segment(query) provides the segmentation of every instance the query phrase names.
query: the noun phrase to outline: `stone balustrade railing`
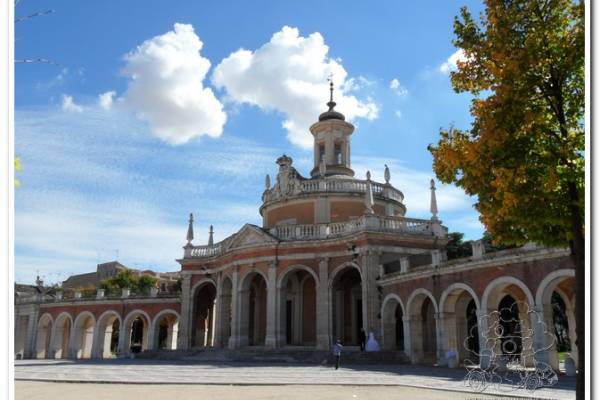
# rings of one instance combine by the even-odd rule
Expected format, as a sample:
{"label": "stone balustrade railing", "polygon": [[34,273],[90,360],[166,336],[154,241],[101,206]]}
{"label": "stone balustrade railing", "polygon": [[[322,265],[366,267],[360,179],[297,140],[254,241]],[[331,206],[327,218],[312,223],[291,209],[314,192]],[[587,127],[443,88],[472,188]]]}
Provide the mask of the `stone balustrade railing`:
{"label": "stone balustrade railing", "polygon": [[149,294],[145,295],[141,294],[135,294],[131,295],[124,299],[121,294],[100,297],[95,294],[91,297],[87,296],[77,297],[59,297],[47,295],[38,295],[19,297],[15,297],[15,304],[28,304],[51,303],[62,303],[104,301],[111,300],[122,300],[135,301],[144,299],[169,298],[180,298],[182,294],[178,293],[166,292],[168,293],[158,293],[154,295]]}
{"label": "stone balustrade railing", "polygon": [[[365,231],[434,236],[445,236],[448,228],[442,227],[438,221],[401,217],[392,217],[372,215],[364,215],[358,218],[342,222],[316,224],[286,225],[275,226],[269,230],[270,234],[282,241],[307,240],[316,240],[340,237],[350,234]],[[183,258],[202,258],[215,256],[225,253],[228,248],[228,243],[231,238],[211,246],[189,246],[186,250]]]}
{"label": "stone balustrade railing", "polygon": [[[304,193],[325,192],[352,193],[365,193],[367,189],[367,181],[355,179],[310,179],[312,180],[298,181],[294,189],[292,195],[296,195]],[[372,189],[374,196],[382,197],[402,203],[404,198],[402,192],[387,184],[383,184],[371,181]],[[280,196],[280,192],[275,187],[265,192],[264,198],[265,202],[273,200],[277,200]]]}

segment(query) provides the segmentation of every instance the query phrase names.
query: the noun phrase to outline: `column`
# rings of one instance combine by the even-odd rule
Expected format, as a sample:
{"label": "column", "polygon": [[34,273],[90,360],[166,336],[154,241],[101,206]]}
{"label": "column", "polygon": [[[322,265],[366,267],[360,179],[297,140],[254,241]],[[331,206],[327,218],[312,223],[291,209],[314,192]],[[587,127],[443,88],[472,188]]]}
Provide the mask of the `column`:
{"label": "column", "polygon": [[25,351],[24,358],[35,358],[35,346],[37,329],[37,325],[39,314],[39,310],[34,308],[29,314],[27,329],[27,334],[25,343]]}
{"label": "column", "polygon": [[223,326],[221,319],[222,315],[221,308],[223,307],[222,302],[222,274],[217,275],[217,283],[215,299],[215,303],[213,319],[213,323],[212,327],[213,337],[212,341],[213,347],[222,347],[222,336]]}
{"label": "column", "polygon": [[378,317],[381,307],[381,298],[377,285],[377,279],[379,271],[379,264],[380,254],[367,249],[362,258],[362,272],[363,280],[362,284],[363,322],[363,326],[367,334],[373,332],[377,341],[381,341],[381,325]]}
{"label": "column", "polygon": [[276,279],[277,277],[276,262],[270,262],[268,266],[268,272],[267,276],[268,280],[267,287],[267,305],[266,310],[267,314],[266,319],[266,330],[265,347],[277,347],[277,312],[276,308],[277,290],[276,286],[277,284]]}
{"label": "column", "polygon": [[558,371],[558,355],[556,351],[556,338],[554,334],[553,315],[551,305],[537,305],[532,309],[536,312],[531,313],[531,321],[530,321],[533,331],[533,342],[532,353],[534,354],[537,361],[549,364],[554,370]]}
{"label": "column", "polygon": [[[435,313],[434,316],[435,321],[436,337],[436,357],[438,365],[444,366],[448,365],[448,361],[446,356],[446,352],[450,349],[451,344],[449,340],[450,332],[456,333],[456,328],[454,323],[452,327],[448,326],[450,321],[448,313]],[[452,328],[452,331],[447,330]],[[456,349],[453,350],[457,353]]]}
{"label": "column", "polygon": [[486,310],[479,310],[478,308],[477,313],[479,340],[479,363],[483,369],[487,369],[490,365],[494,357],[496,351],[495,346],[496,340],[494,332],[490,332],[490,327],[494,322],[490,320],[490,316]]}
{"label": "column", "polygon": [[403,323],[404,341],[404,352],[408,358],[412,360],[412,337],[411,333],[412,321],[410,316],[403,315],[402,319]]}
{"label": "column", "polygon": [[232,287],[231,326],[231,335],[229,339],[228,348],[233,349],[239,347],[240,337],[240,316],[239,307],[240,309],[239,300],[239,267],[235,266],[233,269],[232,278]]}
{"label": "column", "polygon": [[324,258],[319,261],[319,281],[317,287],[316,300],[317,304],[316,315],[316,334],[317,348],[321,350],[328,350],[331,343],[331,305],[328,283],[329,276],[328,265],[328,258]]}
{"label": "column", "polygon": [[[182,290],[180,330],[181,330],[178,340],[177,348],[183,350],[188,350],[190,346],[190,334],[191,300],[190,286],[191,284],[191,275],[185,274],[182,278]],[[121,335],[121,329],[120,331],[120,337]],[[121,338],[119,340],[121,343]]]}

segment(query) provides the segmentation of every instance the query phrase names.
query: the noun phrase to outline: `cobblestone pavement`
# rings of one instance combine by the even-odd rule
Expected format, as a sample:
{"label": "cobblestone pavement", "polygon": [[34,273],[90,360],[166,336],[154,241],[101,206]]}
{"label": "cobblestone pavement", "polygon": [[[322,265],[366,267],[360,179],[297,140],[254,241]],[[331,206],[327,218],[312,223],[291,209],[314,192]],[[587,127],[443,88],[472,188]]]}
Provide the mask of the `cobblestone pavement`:
{"label": "cobblestone pavement", "polygon": [[[482,398],[465,386],[463,382],[466,370],[404,365],[351,365],[335,370],[330,366],[289,364],[241,363],[197,363],[170,361],[118,359],[114,360],[15,360],[15,380],[27,380],[65,382],[163,384],[260,385],[301,385],[404,386],[466,392],[464,398]],[[575,379],[560,375],[558,384],[551,388],[542,388],[532,392],[521,390],[513,390],[507,386],[500,387],[498,391],[486,390],[485,394],[499,394],[508,397],[529,397],[565,400],[575,398]]]}

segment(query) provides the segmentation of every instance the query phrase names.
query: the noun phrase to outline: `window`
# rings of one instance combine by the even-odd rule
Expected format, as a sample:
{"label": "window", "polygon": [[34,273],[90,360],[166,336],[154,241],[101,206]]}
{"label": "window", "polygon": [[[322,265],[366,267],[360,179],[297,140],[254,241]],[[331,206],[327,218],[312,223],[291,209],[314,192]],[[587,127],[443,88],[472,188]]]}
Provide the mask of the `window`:
{"label": "window", "polygon": [[319,147],[319,159],[321,162],[325,160],[325,148],[324,144],[320,144]]}
{"label": "window", "polygon": [[334,148],[335,160],[336,164],[342,164],[342,156],[341,143],[336,143]]}

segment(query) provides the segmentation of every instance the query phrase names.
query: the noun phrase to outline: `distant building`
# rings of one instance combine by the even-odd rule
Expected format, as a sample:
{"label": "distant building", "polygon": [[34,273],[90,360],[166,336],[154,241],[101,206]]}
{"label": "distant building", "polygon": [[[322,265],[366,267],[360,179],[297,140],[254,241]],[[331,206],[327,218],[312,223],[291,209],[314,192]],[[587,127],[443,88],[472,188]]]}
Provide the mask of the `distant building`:
{"label": "distant building", "polygon": [[73,275],[67,278],[62,284],[62,289],[75,289],[92,286],[98,286],[101,281],[107,279],[115,277],[120,272],[129,270],[138,275],[147,275],[156,278],[160,287],[165,288],[179,278],[179,272],[157,272],[150,270],[141,270],[130,268],[116,261],[98,264],[95,272]]}

